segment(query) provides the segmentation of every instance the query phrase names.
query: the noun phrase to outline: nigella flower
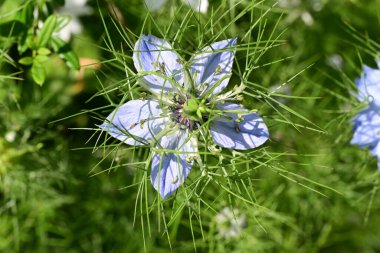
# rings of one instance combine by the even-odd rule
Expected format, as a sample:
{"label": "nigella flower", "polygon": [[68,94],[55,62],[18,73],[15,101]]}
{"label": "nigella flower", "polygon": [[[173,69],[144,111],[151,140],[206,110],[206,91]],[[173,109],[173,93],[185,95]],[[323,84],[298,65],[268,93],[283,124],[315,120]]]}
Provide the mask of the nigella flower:
{"label": "nigella flower", "polygon": [[[368,103],[368,106],[357,115],[354,119],[354,135],[351,141],[351,144],[355,144],[362,148],[369,147],[372,155],[378,157],[378,168],[380,169],[380,130],[380,70],[378,69],[373,69],[365,65],[361,78],[357,79],[356,82],[358,90],[358,94],[356,96],[359,101]],[[380,68],[380,62],[377,62],[379,68]]]}
{"label": "nigella flower", "polygon": [[199,53],[194,55],[187,63],[175,52],[167,41],[151,35],[142,35],[135,44],[133,56],[134,65],[142,79],[152,93],[150,98],[139,100],[132,100],[122,105],[110,114],[100,128],[107,131],[112,136],[129,145],[150,145],[153,149],[151,172],[151,180],[154,187],[163,197],[170,195],[182,184],[189,173],[195,161],[199,160],[197,136],[202,137],[205,141],[210,134],[216,145],[231,149],[244,150],[258,147],[268,139],[269,135],[267,127],[259,115],[244,108],[240,105],[228,102],[237,98],[238,88],[222,95],[220,94],[227,85],[231,76],[236,46],[236,38],[215,42],[205,48]]}
{"label": "nigella flower", "polygon": [[[182,2],[183,2],[189,6],[195,11],[201,12],[202,13],[206,13],[209,5],[208,0],[182,0]],[[168,0],[144,0],[146,4],[146,5],[150,11],[154,11],[157,10],[163,6],[163,4]]]}

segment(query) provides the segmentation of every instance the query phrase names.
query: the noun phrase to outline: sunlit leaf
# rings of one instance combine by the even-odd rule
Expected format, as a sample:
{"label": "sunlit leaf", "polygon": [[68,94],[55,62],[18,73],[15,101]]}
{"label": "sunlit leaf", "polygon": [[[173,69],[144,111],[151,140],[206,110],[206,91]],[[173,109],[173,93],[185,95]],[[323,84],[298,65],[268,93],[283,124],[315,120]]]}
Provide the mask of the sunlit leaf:
{"label": "sunlit leaf", "polygon": [[33,62],[33,58],[31,57],[25,57],[21,58],[18,62],[23,65],[31,65]]}
{"label": "sunlit leaf", "polygon": [[39,48],[37,52],[38,52],[39,55],[48,55],[52,52],[47,48]]}
{"label": "sunlit leaf", "polygon": [[37,55],[34,60],[38,62],[43,63],[48,60],[49,57],[45,55]]}
{"label": "sunlit leaf", "polygon": [[71,16],[66,15],[64,16],[59,16],[57,17],[57,21],[56,26],[54,32],[58,32],[66,26],[71,20]]}
{"label": "sunlit leaf", "polygon": [[44,82],[46,77],[46,73],[44,67],[44,66],[41,62],[37,61],[34,61],[31,70],[32,76],[34,81],[41,86]]}
{"label": "sunlit leaf", "polygon": [[46,46],[49,41],[50,40],[55,28],[57,21],[57,17],[54,15],[50,15],[45,21],[41,30],[40,31],[38,40],[37,45],[38,47],[42,47]]}

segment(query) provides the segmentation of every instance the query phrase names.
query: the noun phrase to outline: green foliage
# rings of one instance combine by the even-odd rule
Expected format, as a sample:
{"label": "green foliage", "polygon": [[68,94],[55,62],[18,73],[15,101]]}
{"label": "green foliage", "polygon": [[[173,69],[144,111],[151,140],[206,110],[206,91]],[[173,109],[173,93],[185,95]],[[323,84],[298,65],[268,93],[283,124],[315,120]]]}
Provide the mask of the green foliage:
{"label": "green foliage", "polygon": [[67,65],[71,68],[74,69],[79,70],[80,67],[79,62],[77,55],[73,52],[69,44],[64,42],[63,40],[57,37],[52,37],[51,40],[51,44],[54,51],[56,53],[63,59],[65,60]]}
{"label": "green foliage", "polygon": [[[51,54],[51,49],[63,59],[70,68],[78,70],[80,66],[77,55],[72,50],[70,45],[61,40],[57,37],[54,37],[54,32],[58,32],[68,25],[71,17],[65,16],[58,16],[51,11],[52,7],[52,3],[43,1],[32,0],[20,1],[13,1],[7,0],[3,5],[2,12],[6,19],[0,21],[0,46],[7,48],[11,48],[15,42],[19,52],[19,59],[14,59],[23,66],[31,66],[30,70],[34,81],[39,85],[43,85],[45,81],[46,71],[43,66],[46,61],[51,57],[45,57]],[[3,37],[5,42],[1,44]]]}

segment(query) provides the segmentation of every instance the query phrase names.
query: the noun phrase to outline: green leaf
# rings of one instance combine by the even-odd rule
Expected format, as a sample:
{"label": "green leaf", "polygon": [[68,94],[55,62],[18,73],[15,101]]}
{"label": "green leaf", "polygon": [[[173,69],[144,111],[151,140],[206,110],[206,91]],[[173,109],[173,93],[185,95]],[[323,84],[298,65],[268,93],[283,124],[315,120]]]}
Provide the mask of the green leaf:
{"label": "green leaf", "polygon": [[50,40],[55,28],[57,21],[57,17],[54,15],[50,15],[45,21],[41,30],[40,31],[38,40],[37,45],[39,47],[45,47],[49,41]]}
{"label": "green leaf", "polygon": [[52,52],[47,48],[41,47],[43,48],[39,48],[37,52],[38,54],[39,55],[48,55]]}
{"label": "green leaf", "polygon": [[43,64],[37,61],[34,61],[31,70],[32,76],[34,81],[41,86],[44,82],[46,77],[46,73]]}
{"label": "green leaf", "polygon": [[21,58],[18,62],[23,65],[31,65],[33,62],[33,58],[31,57],[25,57]]}
{"label": "green leaf", "polygon": [[57,19],[57,23],[54,31],[57,32],[64,28],[70,21],[71,20],[71,16],[66,15],[64,16],[58,16]]}
{"label": "green leaf", "polygon": [[45,55],[37,55],[34,60],[35,61],[40,62],[38,63],[43,63],[49,59],[49,57]]}
{"label": "green leaf", "polygon": [[51,45],[54,51],[58,53],[61,58],[63,58],[68,66],[73,69],[79,70],[80,66],[79,61],[77,56],[72,50],[69,44],[62,40],[62,39],[53,36],[51,40]]}

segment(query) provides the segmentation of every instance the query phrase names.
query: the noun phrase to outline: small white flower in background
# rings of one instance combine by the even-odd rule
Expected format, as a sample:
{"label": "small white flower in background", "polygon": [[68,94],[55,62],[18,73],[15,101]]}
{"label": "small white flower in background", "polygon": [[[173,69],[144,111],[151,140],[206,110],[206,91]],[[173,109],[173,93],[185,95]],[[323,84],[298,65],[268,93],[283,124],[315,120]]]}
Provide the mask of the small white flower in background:
{"label": "small white flower in background", "polygon": [[329,56],[328,57],[326,60],[326,64],[331,67],[337,70],[342,70],[343,66],[343,61],[342,57],[338,54],[333,54]]}
{"label": "small white flower in background", "polygon": [[285,20],[286,23],[291,23],[295,21],[299,18],[308,26],[312,26],[314,23],[314,19],[312,13],[314,12],[318,12],[322,10],[324,6],[324,2],[320,0],[309,0],[307,5],[306,3],[306,5],[301,2],[303,1],[297,0],[279,0],[278,2],[280,7],[286,9],[288,14]]}
{"label": "small white flower in background", "polygon": [[223,239],[230,239],[235,238],[239,236],[246,225],[246,216],[243,214],[237,209],[232,209],[228,207],[224,207],[216,216],[215,219],[217,227],[217,232],[219,237]]}
{"label": "small white flower in background", "polygon": [[145,0],[145,3],[149,10],[149,11],[153,11],[152,12],[157,10],[167,1],[165,0]]}
{"label": "small white flower in background", "polygon": [[9,142],[14,142],[14,141],[16,137],[16,132],[14,131],[10,131],[6,133],[5,136],[5,140]]}
{"label": "small white flower in background", "polygon": [[301,15],[301,18],[306,25],[310,26],[314,24],[314,20],[312,16],[308,11],[304,11]]}
{"label": "small white flower in background", "polygon": [[[278,0],[279,6],[283,8],[287,8],[289,9],[293,8],[300,7],[302,3],[301,0]],[[309,5],[313,11],[319,12],[320,11],[323,9],[325,3],[320,0],[309,0]]]}
{"label": "small white flower in background", "polygon": [[[285,95],[289,96],[292,94],[291,87],[286,83],[282,84],[276,84],[269,87],[270,96],[271,95]],[[276,96],[277,101],[278,101],[283,104],[285,104],[286,103],[288,99],[286,97]]]}
{"label": "small white flower in background", "polygon": [[[195,11],[201,12],[202,13],[206,13],[209,5],[208,0],[182,0],[183,3],[189,6]],[[150,12],[151,11],[155,11],[162,7],[162,5],[168,0],[144,0]]]}
{"label": "small white flower in background", "polygon": [[58,9],[58,14],[61,15],[67,15],[71,17],[71,19],[69,23],[58,32],[57,33],[59,37],[67,42],[70,40],[72,35],[79,34],[81,33],[83,28],[80,20],[79,17],[84,15],[88,15],[92,13],[92,8],[88,6],[86,6],[87,2],[87,0],[65,0],[65,4],[62,8]]}
{"label": "small white flower in background", "polygon": [[279,6],[281,7],[288,8],[292,8],[300,6],[301,2],[300,0],[279,0]]}
{"label": "small white flower in background", "polygon": [[317,12],[321,11],[322,10],[324,6],[324,2],[323,2],[320,0],[313,0],[309,1],[311,2],[312,9]]}

